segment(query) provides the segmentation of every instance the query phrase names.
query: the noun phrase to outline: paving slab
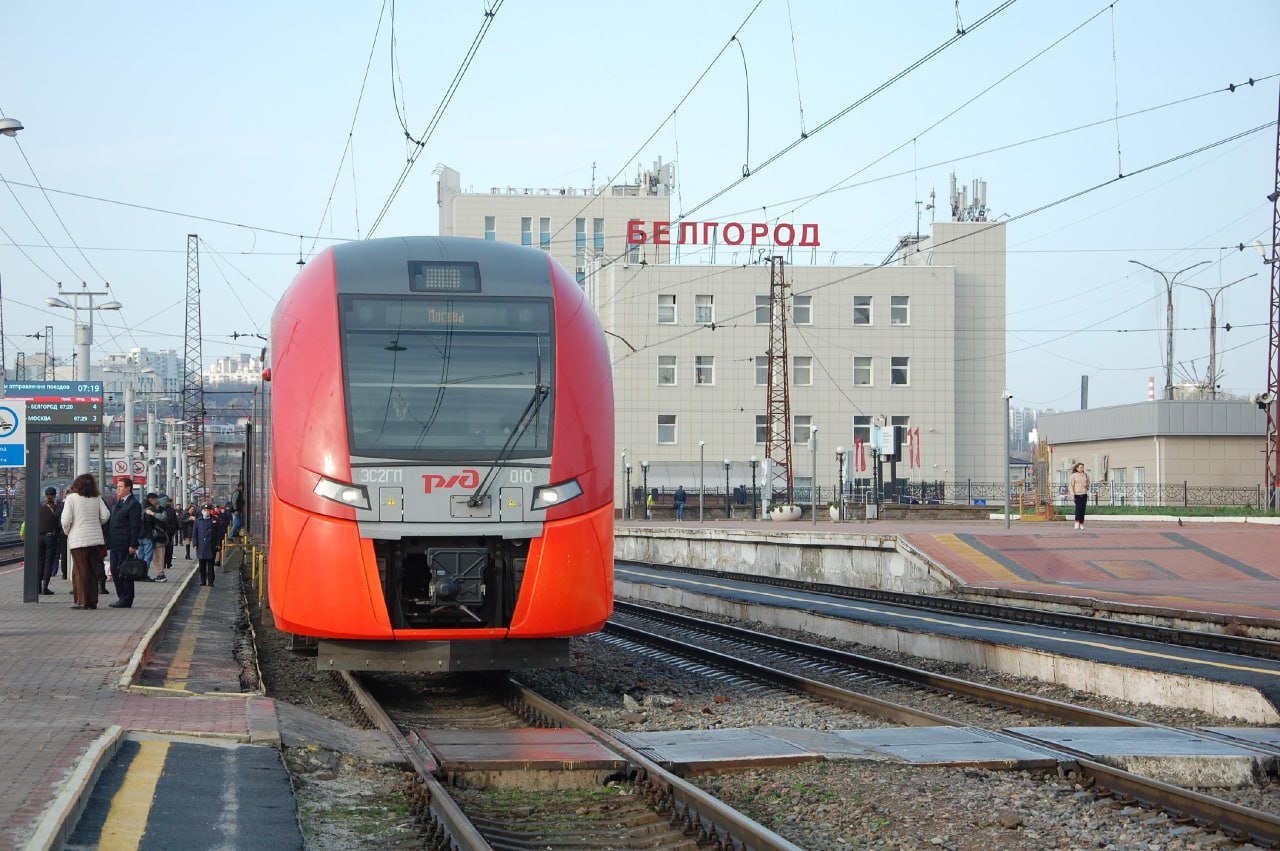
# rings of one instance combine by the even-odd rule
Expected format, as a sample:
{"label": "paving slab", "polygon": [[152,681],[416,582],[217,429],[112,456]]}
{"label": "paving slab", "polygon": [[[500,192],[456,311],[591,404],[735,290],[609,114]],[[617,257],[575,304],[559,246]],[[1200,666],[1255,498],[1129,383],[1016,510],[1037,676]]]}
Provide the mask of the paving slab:
{"label": "paving slab", "polygon": [[1177,785],[1210,788],[1249,786],[1264,778],[1276,760],[1247,747],[1214,738],[1198,737],[1193,732],[1164,728],[1132,727],[1030,727],[1007,729],[1022,738],[1076,751],[1100,762]]}

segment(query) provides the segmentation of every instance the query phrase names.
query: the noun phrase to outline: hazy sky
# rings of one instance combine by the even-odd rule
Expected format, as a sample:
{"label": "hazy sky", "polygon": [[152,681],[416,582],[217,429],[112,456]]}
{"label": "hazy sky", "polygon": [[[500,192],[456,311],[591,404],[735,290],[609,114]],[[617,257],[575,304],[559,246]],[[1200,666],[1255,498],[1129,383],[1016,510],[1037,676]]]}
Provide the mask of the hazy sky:
{"label": "hazy sky", "polygon": [[[883,3],[788,0],[629,3],[505,0],[450,105],[375,235],[437,232],[434,165],[458,168],[464,187],[589,185],[649,164],[658,156],[679,162],[675,212],[694,209],[752,168],[752,178],[692,213],[694,219],[755,221],[776,216],[821,225],[820,263],[879,263],[916,222],[917,206],[934,189],[944,218],[949,174],[987,180],[992,215],[1013,218],[1126,173],[1134,176],[1008,224],[1008,383],[1017,405],[1075,407],[1080,375],[1090,375],[1092,406],[1144,400],[1149,374],[1163,386],[1164,287],[1132,258],[1170,272],[1209,259],[1187,282],[1211,289],[1258,272],[1220,297],[1219,355],[1226,388],[1253,394],[1265,386],[1268,277],[1258,251],[1231,247],[1270,236],[1275,127],[1140,174],[1140,169],[1277,120],[1279,3],[1120,0],[1114,4],[1020,0],[978,27],[999,0],[960,0],[965,37],[838,120],[828,120],[955,35],[958,9],[952,0]],[[0,110],[27,125],[15,140],[0,137],[0,255],[7,354],[42,351],[30,334],[51,323],[60,356],[72,348],[69,315],[42,306],[56,286],[110,283],[125,311],[100,315],[94,356],[131,347],[182,348],[187,234],[201,235],[205,359],[262,345],[231,340],[231,333],[265,333],[273,305],[305,257],[332,240],[366,236],[406,163],[405,130],[420,137],[494,1],[397,2],[393,69],[391,2],[62,3],[7,0],[0,9],[5,54]],[[1203,375],[1208,351],[1208,298],[1190,289],[1177,295],[1175,364]],[[45,187],[235,223],[219,224],[13,185],[35,183],[28,161]],[[372,62],[344,166],[338,171],[372,46]],[[764,169],[760,164],[801,135],[811,137]],[[703,79],[669,122],[662,124],[704,69]],[[852,186],[797,205],[853,175]],[[754,7],[737,41],[712,62]]]}

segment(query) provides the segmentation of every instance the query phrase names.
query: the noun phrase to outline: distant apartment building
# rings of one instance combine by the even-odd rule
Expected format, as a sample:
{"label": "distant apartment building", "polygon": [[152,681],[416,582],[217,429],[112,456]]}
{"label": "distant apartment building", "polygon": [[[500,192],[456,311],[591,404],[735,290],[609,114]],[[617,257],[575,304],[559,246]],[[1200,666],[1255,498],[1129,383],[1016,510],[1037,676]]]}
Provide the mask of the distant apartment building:
{"label": "distant apartment building", "polygon": [[[544,249],[577,278],[600,317],[614,364],[618,493],[623,494],[624,465],[632,465],[631,485],[652,487],[725,489],[751,485],[753,456],[758,482],[763,485],[768,367],[770,268],[757,255],[790,252],[704,241],[697,245],[627,245],[627,222],[670,222],[674,171],[659,164],[630,185],[607,187],[597,194],[585,189],[494,187],[485,192],[462,191],[459,173],[443,167],[438,188],[441,234],[508,241]],[[845,482],[872,478],[871,433],[873,425],[901,425],[909,443],[896,475],[904,479],[1003,482],[1007,454],[1004,445],[1005,228],[961,203],[950,221],[935,222],[928,235],[900,240],[892,262],[881,266],[785,265],[793,478],[796,487],[833,487],[840,478],[835,452],[845,449]]]}
{"label": "distant apartment building", "polygon": [[235,355],[220,357],[207,369],[202,374],[205,387],[215,387],[223,385],[253,385],[258,383],[263,369],[261,358],[246,353],[239,353]]}

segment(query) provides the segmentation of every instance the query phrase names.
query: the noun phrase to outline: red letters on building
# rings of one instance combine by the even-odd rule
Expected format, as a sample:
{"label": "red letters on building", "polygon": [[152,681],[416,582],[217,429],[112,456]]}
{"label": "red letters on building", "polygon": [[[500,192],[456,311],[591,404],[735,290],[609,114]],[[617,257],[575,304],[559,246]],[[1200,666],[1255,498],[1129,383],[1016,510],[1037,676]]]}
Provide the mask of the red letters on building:
{"label": "red letters on building", "polygon": [[[710,222],[680,221],[674,241],[671,233],[672,223],[668,221],[655,221],[650,224],[653,244],[662,245],[677,244],[714,244],[717,234],[726,245],[735,246],[746,243],[752,246],[770,244],[787,247],[797,244],[802,247],[816,247],[820,245],[817,223],[802,223],[799,227],[799,236],[797,241],[797,226],[789,223],[778,223],[771,227],[768,223]],[[651,241],[643,220],[628,220],[626,236],[627,245],[640,245]]]}

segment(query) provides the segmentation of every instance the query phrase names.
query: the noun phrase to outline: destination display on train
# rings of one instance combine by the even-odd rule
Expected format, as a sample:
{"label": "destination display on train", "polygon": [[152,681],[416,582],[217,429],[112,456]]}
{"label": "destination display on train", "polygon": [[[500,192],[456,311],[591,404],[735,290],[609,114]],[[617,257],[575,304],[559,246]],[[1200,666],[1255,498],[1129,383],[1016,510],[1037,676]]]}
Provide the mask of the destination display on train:
{"label": "destination display on train", "polygon": [[83,381],[17,381],[4,383],[4,397],[26,399],[27,425],[31,430],[41,432],[100,432],[102,426],[103,382]]}

